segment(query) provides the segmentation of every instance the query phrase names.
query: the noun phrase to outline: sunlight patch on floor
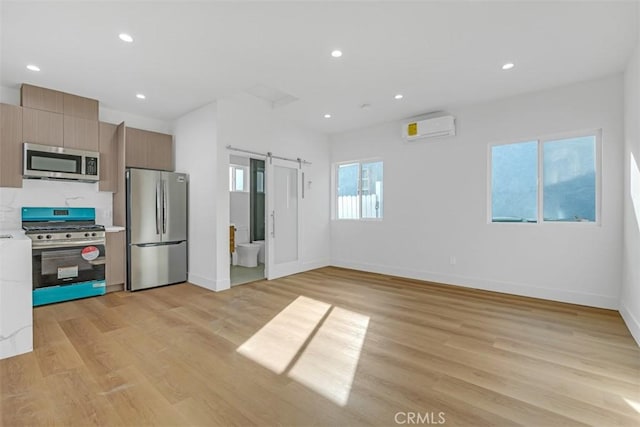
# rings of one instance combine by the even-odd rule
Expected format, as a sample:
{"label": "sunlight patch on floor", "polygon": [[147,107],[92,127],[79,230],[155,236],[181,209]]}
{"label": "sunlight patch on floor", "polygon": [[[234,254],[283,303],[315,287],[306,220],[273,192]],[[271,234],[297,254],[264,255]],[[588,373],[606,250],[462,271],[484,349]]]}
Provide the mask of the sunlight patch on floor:
{"label": "sunlight patch on floor", "polygon": [[325,303],[301,296],[300,296],[276,316],[237,349],[239,353],[278,374],[282,374],[289,365],[331,306]]}
{"label": "sunlight patch on floor", "polygon": [[627,404],[637,412],[640,414],[640,403],[631,399],[623,398]]}
{"label": "sunlight patch on floor", "polygon": [[348,400],[359,359],[369,323],[369,317],[347,310],[335,306],[305,349],[296,363],[289,372],[289,377],[303,384],[318,393],[344,407]]}
{"label": "sunlight patch on floor", "polygon": [[279,375],[284,374],[342,407],[347,404],[369,324],[370,317],[352,311],[330,305],[310,298],[300,296],[290,304],[237,349],[239,353]]}

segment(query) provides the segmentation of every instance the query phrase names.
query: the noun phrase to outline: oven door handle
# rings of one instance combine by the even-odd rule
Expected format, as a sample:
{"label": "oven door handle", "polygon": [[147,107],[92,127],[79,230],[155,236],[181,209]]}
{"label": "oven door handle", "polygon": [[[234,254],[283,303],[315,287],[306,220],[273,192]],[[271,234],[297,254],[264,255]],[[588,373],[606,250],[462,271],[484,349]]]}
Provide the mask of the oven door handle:
{"label": "oven door handle", "polygon": [[91,245],[105,245],[105,239],[85,239],[87,240],[63,241],[32,241],[32,249],[67,247],[77,247]]}

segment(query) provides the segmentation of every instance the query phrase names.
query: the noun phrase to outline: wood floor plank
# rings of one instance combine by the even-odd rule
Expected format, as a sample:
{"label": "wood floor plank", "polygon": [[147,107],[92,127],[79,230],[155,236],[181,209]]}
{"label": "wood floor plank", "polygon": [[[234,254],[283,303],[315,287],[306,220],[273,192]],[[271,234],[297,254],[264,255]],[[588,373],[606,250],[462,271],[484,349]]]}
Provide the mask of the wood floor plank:
{"label": "wood floor plank", "polygon": [[[409,414],[435,419],[442,412],[447,425],[525,425],[529,426],[582,425],[640,425],[640,415],[632,404],[640,404],[640,351],[617,312],[599,309],[336,268],[324,268],[272,281],[260,281],[216,293],[187,283],[132,293],[117,292],[94,298],[34,308],[34,352],[0,361],[0,424],[9,426],[72,425],[185,425],[260,426],[395,425]],[[305,327],[315,306],[329,308]],[[253,355],[239,349],[249,340],[255,343]],[[284,358],[275,365],[264,358]]]}

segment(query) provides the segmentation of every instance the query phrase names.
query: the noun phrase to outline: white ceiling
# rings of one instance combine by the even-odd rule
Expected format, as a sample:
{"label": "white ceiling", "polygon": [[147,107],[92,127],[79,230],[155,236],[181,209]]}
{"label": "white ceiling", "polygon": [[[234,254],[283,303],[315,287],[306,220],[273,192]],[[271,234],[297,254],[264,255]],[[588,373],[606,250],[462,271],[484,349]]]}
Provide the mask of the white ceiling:
{"label": "white ceiling", "polygon": [[[261,85],[282,91],[299,99],[273,110],[278,114],[321,132],[334,133],[429,112],[593,78],[622,71],[637,40],[636,2],[585,2],[567,1],[545,2],[402,2],[398,1],[196,2],[58,2],[2,1],[0,85],[15,88],[25,82],[99,99],[103,106],[168,121],[211,101]],[[135,42],[127,45],[117,38],[121,31],[133,35]],[[25,69],[26,64],[35,63],[43,70],[36,74]],[[517,67],[507,72],[501,70],[502,63],[513,61]],[[345,52],[338,60],[329,55],[337,47]],[[148,97],[143,102],[134,97],[139,91]],[[393,97],[397,92],[406,96],[398,102]],[[332,119],[322,118],[325,113],[332,113]],[[364,103],[371,104],[369,109],[359,108]]]}

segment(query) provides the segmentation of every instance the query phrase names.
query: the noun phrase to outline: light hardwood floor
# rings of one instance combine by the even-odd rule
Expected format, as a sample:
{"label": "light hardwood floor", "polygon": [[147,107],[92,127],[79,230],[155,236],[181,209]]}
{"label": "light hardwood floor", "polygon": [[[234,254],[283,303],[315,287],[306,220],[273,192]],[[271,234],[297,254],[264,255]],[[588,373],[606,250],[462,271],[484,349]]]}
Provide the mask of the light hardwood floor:
{"label": "light hardwood floor", "polygon": [[261,281],[216,294],[186,283],[134,293],[116,292],[105,296],[35,308],[35,352],[0,361],[1,425],[291,425],[395,425],[409,421],[445,421],[445,425],[518,425],[540,426],[571,425],[640,425],[640,352],[617,312],[338,269],[326,268],[269,282]]}

